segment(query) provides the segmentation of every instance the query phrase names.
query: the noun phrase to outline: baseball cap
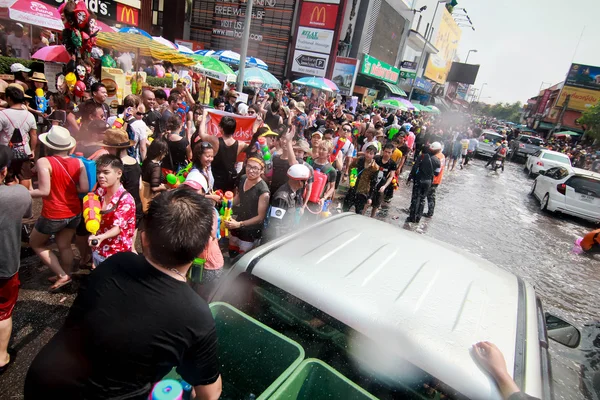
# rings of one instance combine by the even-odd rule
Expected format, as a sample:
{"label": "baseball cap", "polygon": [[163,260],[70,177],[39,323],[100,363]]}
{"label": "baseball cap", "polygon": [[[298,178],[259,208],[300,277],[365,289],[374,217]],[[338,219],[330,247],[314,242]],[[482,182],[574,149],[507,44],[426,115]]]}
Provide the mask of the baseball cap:
{"label": "baseball cap", "polygon": [[15,63],[11,65],[10,69],[12,73],[21,72],[29,72],[32,70],[30,69],[25,67],[23,64],[19,63]]}
{"label": "baseball cap", "polygon": [[316,135],[317,136],[322,139],[323,135],[321,131],[315,131],[311,136],[311,137]]}

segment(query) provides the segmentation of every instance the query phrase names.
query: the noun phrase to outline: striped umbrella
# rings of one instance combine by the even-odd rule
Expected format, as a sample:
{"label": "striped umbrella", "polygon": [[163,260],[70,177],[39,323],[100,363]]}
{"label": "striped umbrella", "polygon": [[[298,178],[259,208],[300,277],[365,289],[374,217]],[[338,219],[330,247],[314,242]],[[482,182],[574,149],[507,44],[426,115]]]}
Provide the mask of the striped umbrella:
{"label": "striped umbrella", "polygon": [[194,51],[191,49],[185,46],[177,44],[177,49],[180,53],[184,54],[188,54],[189,55],[194,54]]}
{"label": "striped umbrella", "polygon": [[199,50],[193,53],[196,55],[207,56],[212,56],[215,52],[216,51],[212,50],[202,49],[204,50]]}
{"label": "striped umbrella", "polygon": [[299,85],[306,86],[329,92],[335,91],[339,91],[339,89],[335,83],[330,80],[325,78],[315,77],[304,77],[294,81],[293,83]]}
{"label": "striped umbrella", "polygon": [[259,68],[246,68],[244,76],[244,86],[261,87],[267,89],[281,89],[281,84],[279,80],[269,72]]}
{"label": "striped umbrella", "polygon": [[136,52],[138,56],[147,57],[151,57],[158,60],[166,60],[176,64],[180,64],[190,66],[196,63],[194,60],[165,45],[153,40],[151,36],[144,32],[135,28],[124,28],[117,32],[100,32],[97,37],[99,47],[111,48],[123,52]]}
{"label": "striped umbrella", "polygon": [[239,65],[240,59],[240,54],[232,51],[230,50],[219,50],[221,51],[217,51],[210,55],[212,57],[218,59],[218,60],[228,64]]}
{"label": "striped umbrella", "polygon": [[258,58],[254,57],[246,57],[246,66],[248,67],[255,68],[253,67],[259,68],[264,70],[268,70],[268,65],[262,60]]}

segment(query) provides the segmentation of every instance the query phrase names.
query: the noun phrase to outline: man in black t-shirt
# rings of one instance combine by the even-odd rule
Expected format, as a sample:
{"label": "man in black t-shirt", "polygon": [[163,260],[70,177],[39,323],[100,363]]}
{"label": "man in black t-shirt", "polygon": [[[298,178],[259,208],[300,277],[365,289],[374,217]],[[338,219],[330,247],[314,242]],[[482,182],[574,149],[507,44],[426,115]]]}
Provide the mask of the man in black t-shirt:
{"label": "man in black t-shirt", "polygon": [[208,200],[189,189],[181,188],[173,191],[163,192],[152,201],[145,217],[141,238],[146,258],[132,253],[120,253],[110,257],[93,272],[78,294],[63,326],[35,358],[29,369],[25,382],[25,399],[97,399],[106,398],[147,399],[152,386],[174,367],[184,380],[194,386],[197,399],[217,399],[221,392],[215,323],[207,303],[191,289],[185,278],[191,263],[206,247],[212,231],[214,209]]}
{"label": "man in black t-shirt", "polygon": [[396,163],[391,158],[393,152],[395,148],[392,143],[389,143],[384,146],[382,156],[375,156],[375,161],[379,169],[377,176],[377,181],[373,198],[371,217],[374,218],[383,201],[385,191],[391,186],[397,167]]}

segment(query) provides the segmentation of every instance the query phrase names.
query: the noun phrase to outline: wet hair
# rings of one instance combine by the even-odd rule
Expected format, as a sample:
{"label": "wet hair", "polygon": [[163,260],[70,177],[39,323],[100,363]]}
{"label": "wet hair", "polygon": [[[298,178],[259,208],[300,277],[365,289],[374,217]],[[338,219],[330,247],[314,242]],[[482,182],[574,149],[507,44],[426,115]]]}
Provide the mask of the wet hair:
{"label": "wet hair", "polygon": [[365,152],[372,152],[376,153],[377,152],[377,148],[373,145],[370,145],[366,148]]}
{"label": "wet hair", "polygon": [[92,84],[91,89],[91,93],[96,93],[101,88],[106,88],[106,87],[103,83],[99,82],[96,82]]}
{"label": "wet hair", "polygon": [[227,116],[223,116],[219,124],[219,127],[223,130],[223,134],[227,136],[233,135],[235,133],[236,127],[236,122],[234,118]]}
{"label": "wet hair", "polygon": [[223,97],[219,97],[215,99],[213,103],[214,108],[216,108],[220,105],[224,103],[227,103]]}
{"label": "wet hair", "polygon": [[271,111],[272,113],[276,113],[279,112],[280,107],[280,103],[276,100],[274,100],[271,105]]}
{"label": "wet hair", "polygon": [[391,143],[386,143],[388,144],[384,145],[383,150],[385,150],[389,149],[393,151],[395,150],[395,146]]}
{"label": "wet hair", "polygon": [[123,172],[124,168],[123,162],[117,156],[109,154],[104,154],[96,159],[96,167],[98,171],[103,167],[109,166],[113,169],[119,170]]}
{"label": "wet hair", "polygon": [[171,132],[180,129],[182,125],[182,121],[179,115],[172,115],[168,120],[166,124],[166,130]]}
{"label": "wet hair", "polygon": [[325,129],[323,133],[323,136],[329,134],[334,135],[335,133],[335,131],[333,129],[329,128],[327,129]]}
{"label": "wet hair", "polygon": [[66,110],[66,102],[65,98],[62,94],[58,93],[51,93],[50,96],[53,100],[56,109],[59,110]]}
{"label": "wet hair", "polygon": [[148,247],[149,254],[152,260],[164,267],[171,268],[191,263],[206,247],[211,236],[213,221],[214,209],[213,204],[203,196],[191,190],[180,189],[163,192],[151,201],[148,211],[144,218],[142,228]]}
{"label": "wet hair", "polygon": [[17,104],[21,104],[25,102],[24,92],[18,88],[14,87],[7,87],[5,91],[6,98],[11,100],[13,103]]}
{"label": "wet hair", "polygon": [[154,90],[155,99],[160,100],[167,100],[168,97],[166,93],[163,89],[158,89]]}
{"label": "wet hair", "polygon": [[260,114],[261,108],[256,104],[252,104],[254,105],[249,106],[249,109],[255,110],[256,114]]}
{"label": "wet hair", "polygon": [[150,145],[147,150],[146,157],[143,163],[149,162],[156,159],[160,156],[168,152],[168,144],[165,140],[161,139],[154,139]]}
{"label": "wet hair", "polygon": [[125,108],[130,107],[136,108],[141,104],[141,100],[139,96],[130,94],[125,97],[123,101],[123,105]]}

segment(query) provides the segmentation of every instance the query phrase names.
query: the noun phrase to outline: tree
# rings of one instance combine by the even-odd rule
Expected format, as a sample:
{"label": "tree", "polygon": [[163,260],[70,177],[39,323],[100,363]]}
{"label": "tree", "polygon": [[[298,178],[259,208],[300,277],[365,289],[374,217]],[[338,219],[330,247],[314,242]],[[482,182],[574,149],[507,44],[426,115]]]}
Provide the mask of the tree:
{"label": "tree", "polygon": [[497,103],[493,105],[485,104],[480,103],[476,105],[476,109],[482,114],[486,116],[495,118],[499,120],[504,120],[516,123],[520,122],[520,117],[522,110],[522,102],[517,102],[512,104],[508,103]]}
{"label": "tree", "polygon": [[600,102],[587,109],[577,121],[580,124],[585,128],[585,134],[591,138],[596,139],[600,139]]}

